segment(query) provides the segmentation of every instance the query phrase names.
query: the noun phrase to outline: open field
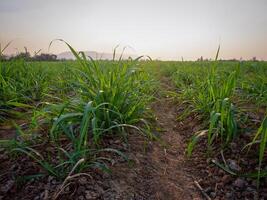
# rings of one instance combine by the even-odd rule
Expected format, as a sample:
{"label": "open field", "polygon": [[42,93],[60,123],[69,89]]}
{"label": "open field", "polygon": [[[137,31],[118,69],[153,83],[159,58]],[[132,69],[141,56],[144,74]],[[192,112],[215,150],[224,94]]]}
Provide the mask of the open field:
{"label": "open field", "polygon": [[70,48],[77,61],[39,62],[28,62],[22,59],[0,62],[0,199],[194,199],[210,198],[215,199],[267,199],[267,189],[267,62],[259,61],[217,61],[219,50],[214,61],[179,61],[127,60],[116,60],[110,61],[92,60]]}

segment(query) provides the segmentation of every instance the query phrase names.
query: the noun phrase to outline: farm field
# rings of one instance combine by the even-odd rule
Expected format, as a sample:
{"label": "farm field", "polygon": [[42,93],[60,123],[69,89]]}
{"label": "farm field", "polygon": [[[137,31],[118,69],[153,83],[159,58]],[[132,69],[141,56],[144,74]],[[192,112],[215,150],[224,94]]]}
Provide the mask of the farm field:
{"label": "farm field", "polygon": [[159,61],[136,59],[104,61],[91,59],[69,47],[76,58],[76,61],[39,62],[35,61],[30,62],[20,58],[10,61],[0,61],[0,194],[0,199],[155,199],[267,199],[267,146],[267,62],[259,61],[223,61],[218,59],[219,49],[214,61]]}

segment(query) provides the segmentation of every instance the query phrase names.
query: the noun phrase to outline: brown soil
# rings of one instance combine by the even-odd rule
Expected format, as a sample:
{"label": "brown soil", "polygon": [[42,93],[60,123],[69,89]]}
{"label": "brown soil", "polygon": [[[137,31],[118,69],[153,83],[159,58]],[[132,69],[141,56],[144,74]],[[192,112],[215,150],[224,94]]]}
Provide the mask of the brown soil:
{"label": "brown soil", "polygon": [[[183,138],[175,128],[177,123],[175,119],[177,115],[172,99],[164,98],[153,104],[153,109],[157,118],[157,128],[161,130],[161,142],[151,142],[144,144],[144,139],[137,137],[131,137],[130,139],[131,153],[132,151],[131,157],[135,162],[135,166],[130,169],[127,167],[117,166],[113,169],[112,178],[114,182],[122,191],[121,199],[133,199],[124,195],[130,194],[130,191],[133,191],[134,199],[160,199],[165,200],[169,199],[171,200],[175,199],[180,200],[202,199],[194,185],[191,170],[185,165],[186,159],[184,154],[185,146]],[[146,145],[146,149],[144,149],[145,145]]]}

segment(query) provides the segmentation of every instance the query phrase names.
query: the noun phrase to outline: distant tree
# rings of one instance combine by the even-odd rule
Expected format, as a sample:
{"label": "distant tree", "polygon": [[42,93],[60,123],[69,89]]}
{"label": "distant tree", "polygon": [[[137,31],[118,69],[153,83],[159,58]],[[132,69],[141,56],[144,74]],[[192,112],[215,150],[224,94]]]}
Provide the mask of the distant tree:
{"label": "distant tree", "polygon": [[257,61],[257,57],[256,59],[255,55],[252,59],[252,61]]}
{"label": "distant tree", "polygon": [[201,57],[196,60],[198,61],[203,61],[203,56],[201,56]]}
{"label": "distant tree", "polygon": [[8,56],[4,55],[5,54],[0,54],[0,61],[7,61],[8,60]]}
{"label": "distant tree", "polygon": [[53,54],[47,54],[43,53],[39,55],[35,55],[32,59],[36,61],[56,61],[57,59],[57,55]]}

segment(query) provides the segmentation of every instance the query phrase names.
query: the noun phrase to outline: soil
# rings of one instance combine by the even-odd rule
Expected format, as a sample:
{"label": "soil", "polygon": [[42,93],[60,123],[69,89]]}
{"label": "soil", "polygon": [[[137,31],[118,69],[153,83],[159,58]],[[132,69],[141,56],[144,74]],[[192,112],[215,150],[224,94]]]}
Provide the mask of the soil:
{"label": "soil", "polygon": [[[161,84],[163,93],[159,95],[159,100],[155,101],[152,105],[156,120],[153,129],[153,133],[159,136],[160,140],[150,141],[140,134],[134,131],[130,135],[127,143],[117,138],[108,139],[106,143],[109,147],[124,151],[131,160],[131,162],[126,162],[117,157],[114,157],[114,164],[110,166],[112,173],[107,173],[96,170],[89,171],[87,176],[80,176],[70,180],[64,190],[59,194],[57,199],[98,199],[111,200],[115,199],[130,200],[154,199],[163,200],[177,200],[206,199],[194,182],[195,180],[202,188],[204,193],[212,199],[267,199],[266,193],[267,181],[265,180],[261,182],[261,191],[256,190],[255,179],[243,178],[231,176],[217,166],[211,163],[205,153],[205,143],[203,140],[196,148],[192,157],[188,158],[185,154],[186,145],[193,134],[198,131],[204,129],[200,117],[196,114],[192,114],[182,121],[178,121],[176,117],[183,113],[184,107],[178,107],[173,98],[168,97],[164,91],[172,90],[172,87],[168,79],[162,79]],[[23,175],[35,173],[39,171],[38,165],[26,157],[20,157],[12,160],[4,150],[0,148],[0,200],[9,199],[32,199],[36,200],[47,199],[53,199],[58,192],[62,182],[50,176],[42,177],[28,181],[18,181],[17,177]],[[246,169],[253,169],[257,167],[257,160],[255,160],[255,150],[245,161],[241,151],[243,143],[247,142],[248,138],[244,136],[238,141],[234,141],[231,145],[233,146],[220,155],[220,151],[215,149],[212,157],[219,162],[223,162],[223,157],[236,170],[246,171]]]}

